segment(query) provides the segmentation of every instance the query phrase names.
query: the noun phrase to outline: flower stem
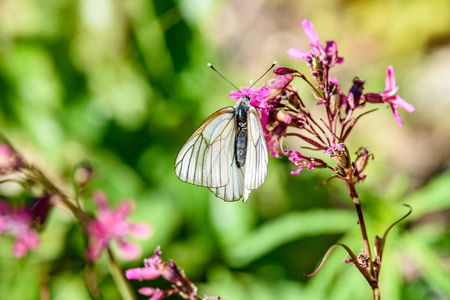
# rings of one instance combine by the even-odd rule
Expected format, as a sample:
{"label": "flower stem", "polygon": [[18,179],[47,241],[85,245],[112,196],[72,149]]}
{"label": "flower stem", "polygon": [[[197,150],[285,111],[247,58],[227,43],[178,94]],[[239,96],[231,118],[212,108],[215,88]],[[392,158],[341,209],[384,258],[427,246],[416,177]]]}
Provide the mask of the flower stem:
{"label": "flower stem", "polygon": [[363,240],[364,250],[365,254],[369,257],[369,272],[372,278],[372,279],[369,283],[372,289],[373,293],[374,300],[380,300],[380,293],[378,285],[378,279],[374,272],[373,262],[371,250],[369,242],[366,228],[360,200],[354,185],[353,177],[351,171],[349,171],[347,179],[347,185],[349,189],[350,193],[350,197],[351,197],[356,209],[358,217],[358,223],[359,223]]}
{"label": "flower stem", "polygon": [[358,222],[360,226],[363,240],[364,248],[364,249],[370,260],[370,271],[373,277],[372,258],[372,256],[366,228],[360,200],[357,192],[355,188],[353,179],[352,174],[348,174],[347,180],[347,185],[349,189],[350,193],[350,197],[351,197],[356,209],[358,216]]}
{"label": "flower stem", "polygon": [[374,300],[380,300],[381,298],[378,286],[373,288],[373,292]]}
{"label": "flower stem", "polygon": [[372,260],[372,256],[370,248],[369,240],[368,240],[366,228],[364,219],[362,211],[361,203],[358,197],[354,197],[356,198],[352,198],[356,208],[358,216],[358,222],[360,226],[363,239],[364,249],[366,253],[370,259],[371,262]]}

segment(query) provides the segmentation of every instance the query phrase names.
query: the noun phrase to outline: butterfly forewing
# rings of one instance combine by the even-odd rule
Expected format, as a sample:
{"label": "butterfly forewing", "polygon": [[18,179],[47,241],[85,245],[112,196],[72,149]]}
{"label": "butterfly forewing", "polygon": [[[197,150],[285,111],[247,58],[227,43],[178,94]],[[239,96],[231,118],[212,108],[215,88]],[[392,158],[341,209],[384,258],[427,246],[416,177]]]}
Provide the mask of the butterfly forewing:
{"label": "butterfly forewing", "polygon": [[260,119],[258,111],[254,107],[250,107],[247,119],[248,135],[247,152],[245,168],[245,174],[244,183],[246,188],[252,190],[257,188],[264,183],[267,175],[268,157],[267,145],[265,140],[265,136]]}
{"label": "butterfly forewing", "polygon": [[233,107],[228,107],[220,110],[211,115],[192,135],[187,141],[178,153],[175,163],[175,173],[181,180],[193,184],[213,188],[223,187],[228,184],[230,177],[230,171],[234,158],[234,148],[236,123],[234,109]]}

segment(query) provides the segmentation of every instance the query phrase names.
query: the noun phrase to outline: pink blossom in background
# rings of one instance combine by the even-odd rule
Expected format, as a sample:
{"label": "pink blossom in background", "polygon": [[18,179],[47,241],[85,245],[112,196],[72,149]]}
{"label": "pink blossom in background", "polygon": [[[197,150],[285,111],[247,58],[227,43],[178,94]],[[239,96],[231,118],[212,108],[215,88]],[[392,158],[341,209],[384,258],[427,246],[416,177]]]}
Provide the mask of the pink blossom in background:
{"label": "pink blossom in background", "polygon": [[126,221],[127,216],[132,212],[132,201],[122,201],[117,208],[113,210],[108,204],[107,196],[102,192],[96,192],[92,197],[98,208],[98,211],[95,219],[88,224],[86,228],[86,233],[88,237],[89,243],[86,253],[87,259],[92,262],[98,259],[103,251],[108,246],[110,242],[115,241],[119,247],[120,255],[123,259],[130,260],[137,259],[141,254],[141,250],[139,245],[125,241],[129,234],[141,239],[148,237],[151,233],[151,227],[146,224],[131,224]]}
{"label": "pink blossom in background", "polygon": [[28,251],[33,251],[37,249],[39,245],[39,237],[35,229],[32,224],[32,220],[31,215],[27,208],[23,207],[19,208],[14,208],[7,202],[0,199],[0,234],[4,234],[15,238],[15,244],[13,250],[13,255],[18,258],[24,257]]}
{"label": "pink blossom in background", "polygon": [[7,174],[16,171],[22,166],[23,166],[23,162],[21,156],[12,149],[10,145],[4,144],[0,144],[0,174]]}

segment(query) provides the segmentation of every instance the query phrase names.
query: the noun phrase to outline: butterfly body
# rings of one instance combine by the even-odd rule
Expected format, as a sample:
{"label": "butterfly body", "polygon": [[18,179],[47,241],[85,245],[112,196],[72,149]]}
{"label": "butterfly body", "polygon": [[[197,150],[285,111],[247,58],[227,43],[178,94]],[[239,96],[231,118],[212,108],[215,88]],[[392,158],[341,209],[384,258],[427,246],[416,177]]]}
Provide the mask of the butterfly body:
{"label": "butterfly body", "polygon": [[236,120],[238,127],[236,133],[235,151],[235,155],[236,163],[238,168],[243,168],[245,164],[246,158],[248,136],[247,123],[248,114],[250,107],[249,103],[250,101],[247,96],[243,96],[238,103],[235,108]]}
{"label": "butterfly body", "polygon": [[175,173],[181,180],[195,185],[207,187],[218,197],[228,201],[235,201],[241,198],[246,202],[252,190],[258,188],[265,180],[267,173],[268,155],[266,142],[258,111],[250,104],[250,100],[245,94],[234,107],[226,107],[212,114],[189,138],[178,153],[175,163]]}

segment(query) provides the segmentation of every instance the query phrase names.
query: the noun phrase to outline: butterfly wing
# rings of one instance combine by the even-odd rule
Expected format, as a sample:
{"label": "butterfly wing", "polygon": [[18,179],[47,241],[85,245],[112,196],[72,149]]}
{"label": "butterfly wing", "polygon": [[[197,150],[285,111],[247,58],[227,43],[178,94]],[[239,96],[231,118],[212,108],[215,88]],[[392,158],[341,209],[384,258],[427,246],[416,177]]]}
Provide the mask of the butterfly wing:
{"label": "butterfly wing", "polygon": [[234,149],[236,125],[235,114],[235,109],[232,107],[226,107],[216,112],[206,119],[202,125],[193,133],[183,146],[176,157],[175,166],[175,173],[181,180],[195,185],[213,188],[225,187],[230,181],[230,177],[236,180],[239,176],[233,168],[235,164],[234,159]]}
{"label": "butterfly wing", "polygon": [[[252,190],[257,188],[263,184],[267,176],[268,160],[268,155],[267,146],[264,133],[259,114],[256,108],[250,107],[247,119],[248,135],[247,150],[245,168],[244,184],[246,189]],[[247,200],[244,195],[244,202]]]}
{"label": "butterfly wing", "polygon": [[[236,201],[240,199],[245,193],[244,178],[243,169],[238,168],[235,160],[233,155],[233,160],[232,164],[230,168],[230,175],[228,184],[222,187],[214,188],[210,188],[211,192],[215,194],[218,197],[226,201]],[[233,151],[234,154],[234,148]]]}
{"label": "butterfly wing", "polygon": [[245,166],[241,168],[237,167],[235,157],[236,128],[237,130],[235,108],[229,107],[220,110],[211,115],[192,135],[183,146],[177,156],[175,163],[175,173],[181,180],[195,185],[208,187],[218,197],[226,201],[236,201],[243,197],[244,203],[248,200],[251,190],[258,188],[264,182],[267,175],[268,157],[267,144],[258,111],[254,107],[250,107],[247,117],[248,140]]}

